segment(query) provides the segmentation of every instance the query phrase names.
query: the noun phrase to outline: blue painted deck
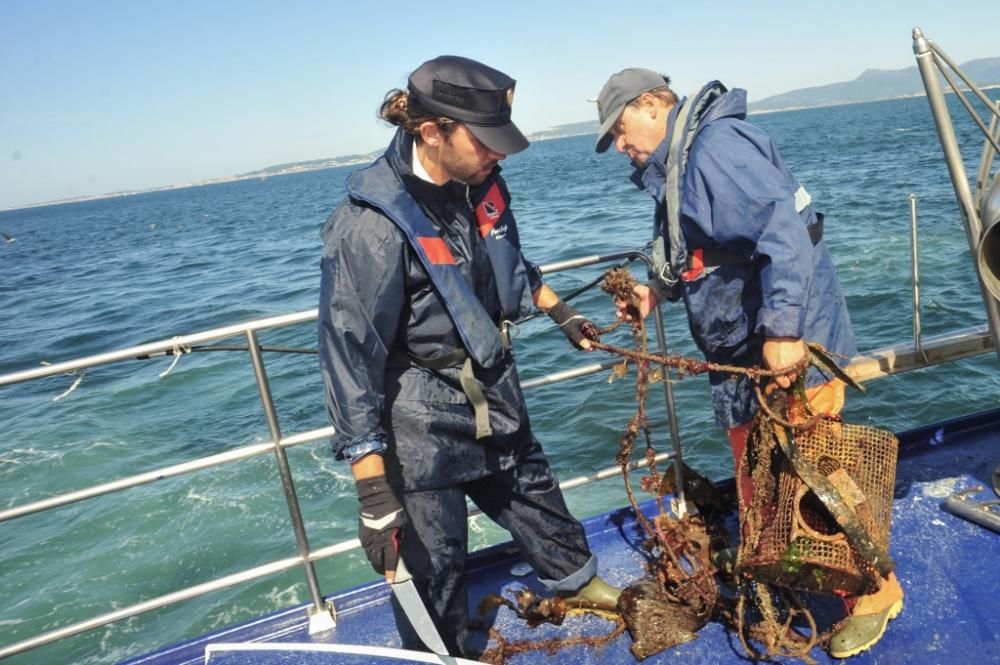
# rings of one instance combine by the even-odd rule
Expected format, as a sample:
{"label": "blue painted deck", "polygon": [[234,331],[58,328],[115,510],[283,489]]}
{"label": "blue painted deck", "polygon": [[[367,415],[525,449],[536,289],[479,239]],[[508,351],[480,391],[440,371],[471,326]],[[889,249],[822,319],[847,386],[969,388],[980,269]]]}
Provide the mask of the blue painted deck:
{"label": "blue painted deck", "polygon": [[[946,512],[941,505],[950,494],[979,484],[987,489],[977,495],[980,500],[996,499],[990,487],[992,471],[1000,461],[1000,409],[902,433],[890,550],[897,563],[897,574],[906,592],[904,612],[890,624],[885,636],[872,650],[851,659],[850,663],[887,665],[917,663],[1000,663],[1000,535]],[[303,607],[282,611],[132,660],[129,665],[205,663],[212,665],[304,665],[384,662],[413,663],[418,660],[381,661],[372,656],[350,657],[322,651],[217,651],[206,661],[207,644],[251,642],[304,643],[313,645],[346,644],[394,647],[400,646],[388,604],[388,587],[380,581],[331,596],[338,610],[336,629],[309,637]],[[642,574],[643,560],[636,548],[641,537],[630,511],[623,509],[585,521],[590,544],[600,560],[600,573],[611,582],[623,587]],[[523,584],[538,585],[532,577],[513,577],[511,567],[520,560],[512,546],[499,545],[470,557],[470,615],[483,595],[520,588]],[[748,663],[736,636],[719,623],[711,622],[700,631],[697,639],[649,658],[643,663]],[[563,626],[529,629],[506,608],[499,609],[494,624],[509,641],[607,633],[613,625],[593,616],[567,618]],[[509,665],[536,663],[612,664],[637,662],[628,650],[632,640],[627,633],[603,648],[582,648],[550,654],[535,652],[510,657]],[[841,662],[817,648],[810,655],[819,663]],[[485,646],[485,633],[476,633],[479,647]]]}

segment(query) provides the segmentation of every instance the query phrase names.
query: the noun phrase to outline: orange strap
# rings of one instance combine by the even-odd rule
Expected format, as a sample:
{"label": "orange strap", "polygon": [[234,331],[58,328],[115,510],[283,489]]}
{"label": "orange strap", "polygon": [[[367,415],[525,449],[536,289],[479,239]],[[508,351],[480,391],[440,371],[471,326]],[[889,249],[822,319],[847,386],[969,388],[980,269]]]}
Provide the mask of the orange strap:
{"label": "orange strap", "polygon": [[443,239],[439,237],[420,236],[417,239],[432,264],[439,265],[456,265],[456,260],[452,253]]}
{"label": "orange strap", "polygon": [[688,260],[689,269],[681,274],[681,279],[685,281],[691,281],[696,279],[701,275],[704,270],[704,249],[695,249],[690,254]]}

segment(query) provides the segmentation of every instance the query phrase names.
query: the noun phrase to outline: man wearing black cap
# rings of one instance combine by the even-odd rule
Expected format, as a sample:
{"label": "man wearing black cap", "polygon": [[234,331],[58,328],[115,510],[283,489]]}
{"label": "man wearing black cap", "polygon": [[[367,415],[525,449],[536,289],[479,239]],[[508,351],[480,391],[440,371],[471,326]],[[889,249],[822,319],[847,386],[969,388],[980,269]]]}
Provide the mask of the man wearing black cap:
{"label": "man wearing black cap", "polygon": [[[807,352],[803,340],[821,343],[842,365],[856,354],[853,332],[833,262],[822,238],[822,216],[815,211],[809,194],[791,174],[769,134],[746,122],[746,92],[712,81],[682,100],[669,88],[669,78],[648,69],[629,68],[610,76],[598,98],[600,129],[595,151],[604,153],[612,144],[633,163],[632,181],[655,200],[653,262],[649,283],[636,288],[641,317],[663,300],[684,300],[693,339],[708,360],[720,364],[781,369],[795,367]],[[853,613],[827,646],[834,657],[849,657],[871,647],[883,635],[887,622],[901,611],[903,591],[892,573],[875,594],[850,599]],[[743,458],[754,405],[750,380],[714,371],[710,376],[717,426],[727,429],[736,460]],[[806,394],[814,413],[838,414],[844,405],[845,383],[820,374],[814,367],[806,376]],[[742,503],[748,503],[754,487],[748,475],[736,476]],[[789,388],[799,371],[793,370],[774,378],[780,388]],[[618,303],[620,317],[632,316],[626,303]]]}
{"label": "man wearing black cap", "polygon": [[[466,655],[467,600],[464,576],[467,540],[466,496],[508,530],[548,590],[614,605],[618,592],[596,576],[597,562],[588,547],[581,525],[570,515],[538,441],[533,437],[506,330],[536,306],[547,312],[577,348],[588,349],[597,329],[545,285],[536,266],[523,258],[499,161],[529,145],[510,118],[515,81],[501,72],[465,58],[444,55],[422,64],[409,78],[407,91],[389,91],[379,116],[399,128],[384,156],[347,178],[347,196],[325,224],[319,320],[320,357],[329,414],[336,430],[333,445],[336,457],[350,461],[359,496],[359,538],[374,569],[392,580],[399,558],[404,561],[451,655]],[[398,604],[393,606],[405,648],[423,648]]]}

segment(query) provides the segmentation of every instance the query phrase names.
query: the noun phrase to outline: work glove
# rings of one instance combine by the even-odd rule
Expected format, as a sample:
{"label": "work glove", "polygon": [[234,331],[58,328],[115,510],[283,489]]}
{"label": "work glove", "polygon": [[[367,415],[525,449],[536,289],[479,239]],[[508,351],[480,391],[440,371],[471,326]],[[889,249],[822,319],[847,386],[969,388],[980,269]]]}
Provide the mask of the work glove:
{"label": "work glove", "polygon": [[387,570],[394,571],[397,565],[399,545],[407,519],[404,511],[388,483],[385,476],[381,475],[356,481],[359,504],[359,538],[368,559],[377,573],[384,574]]}
{"label": "work glove", "polygon": [[599,342],[599,334],[596,326],[589,320],[584,317],[574,308],[560,299],[547,313],[553,319],[573,345],[577,348],[582,348],[580,343],[585,339]]}

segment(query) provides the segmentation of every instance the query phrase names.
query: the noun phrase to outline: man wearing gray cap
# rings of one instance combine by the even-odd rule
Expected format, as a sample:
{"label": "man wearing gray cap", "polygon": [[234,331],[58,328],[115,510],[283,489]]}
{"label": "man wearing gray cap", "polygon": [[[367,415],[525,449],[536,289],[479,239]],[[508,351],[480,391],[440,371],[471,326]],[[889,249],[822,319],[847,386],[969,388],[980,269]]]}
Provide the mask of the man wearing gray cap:
{"label": "man wearing gray cap", "polygon": [[[814,210],[809,193],[791,174],[768,133],[746,122],[746,92],[712,81],[682,100],[669,87],[669,78],[648,69],[632,68],[611,75],[598,97],[600,129],[595,151],[604,153],[612,144],[633,162],[632,182],[654,198],[653,268],[648,284],[637,287],[638,315],[645,317],[659,302],[684,300],[693,339],[707,360],[720,364],[780,369],[796,366],[806,353],[803,340],[821,343],[843,365],[856,353],[851,324],[831,257],[822,238],[823,217]],[[892,573],[876,594],[851,599],[852,615],[827,646],[834,657],[849,657],[871,647],[883,635],[887,622],[901,611],[903,593]],[[754,405],[751,382],[744,376],[735,381],[729,373],[714,372],[709,375],[717,426],[727,429],[737,462],[744,454]],[[843,408],[845,384],[809,369],[806,394],[814,412],[836,414]],[[754,487],[749,476],[736,474],[742,505],[748,503]],[[792,371],[774,378],[780,388],[789,388],[799,373]],[[630,318],[635,311],[625,303],[617,303],[619,317]]]}
{"label": "man wearing gray cap", "polygon": [[[390,90],[382,104],[379,117],[399,128],[384,156],[347,178],[347,196],[324,226],[319,323],[320,358],[328,411],[336,430],[332,445],[337,458],[350,461],[359,499],[359,538],[374,569],[392,581],[399,560],[403,560],[450,655],[466,656],[468,602],[464,576],[467,540],[467,496],[510,533],[546,589],[614,606],[618,591],[597,577],[597,561],[589,549],[582,526],[569,513],[539,442],[533,437],[507,334],[508,327],[536,307],[547,312],[576,347],[588,350],[597,329],[543,283],[538,267],[524,259],[499,161],[529,145],[510,117],[515,81],[503,73],[467,58],[442,56],[424,63],[409,78],[407,90]],[[397,625],[405,648],[424,649],[402,608],[394,602]]]}

